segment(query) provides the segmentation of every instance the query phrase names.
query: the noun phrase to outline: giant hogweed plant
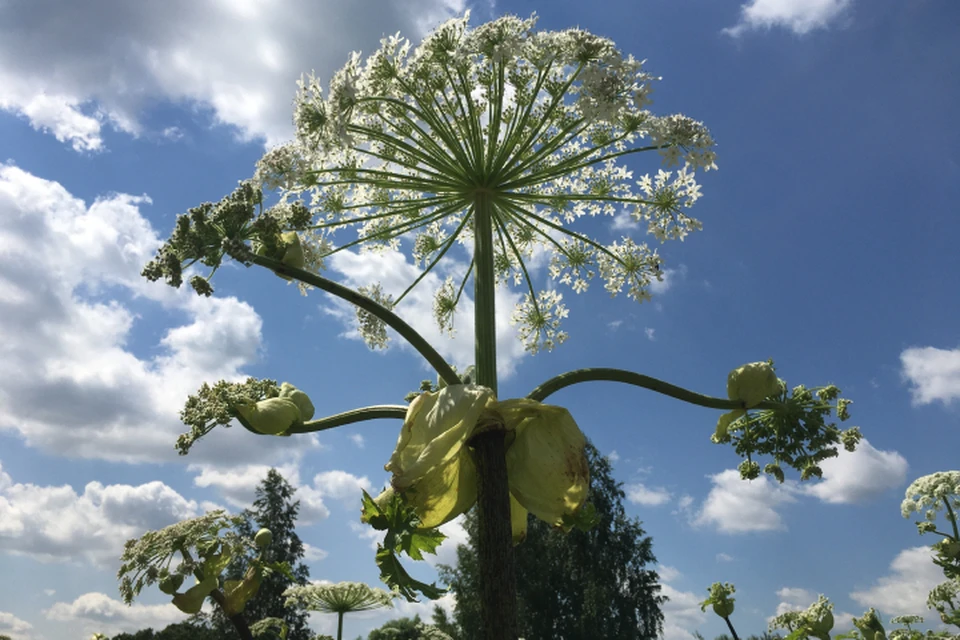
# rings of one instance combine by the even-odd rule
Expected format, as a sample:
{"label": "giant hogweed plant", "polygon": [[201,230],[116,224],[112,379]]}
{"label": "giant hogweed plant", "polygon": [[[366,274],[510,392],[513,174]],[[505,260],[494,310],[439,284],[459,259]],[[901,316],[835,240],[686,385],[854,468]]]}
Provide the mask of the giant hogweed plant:
{"label": "giant hogweed plant", "polygon": [[[858,429],[838,430],[829,415],[847,419],[847,404],[835,386],[788,388],[768,363],[753,363],[730,373],[727,398],[708,397],[637,372],[606,368],[578,369],[549,379],[522,398],[500,399],[498,392],[494,289],[518,286],[524,292],[511,317],[528,352],[553,349],[568,337],[560,326],[567,313],[558,289],[537,290],[529,268],[535,253],[549,256],[549,275],[580,294],[598,277],[608,292],[643,302],[662,273],[658,250],[627,236],[606,244],[577,229],[588,218],[628,213],[658,242],[682,238],[702,227],[688,212],[701,193],[695,174],[716,168],[713,138],[703,124],[680,114],[659,116],[648,110],[653,78],[639,61],[620,52],[611,41],[581,30],[536,31],[534,18],[505,17],[470,29],[467,16],[443,23],[416,47],[398,35],[383,39],[381,48],[364,60],[354,52],[325,90],[313,75],[302,78],[295,102],[296,140],[265,153],[252,178],[217,204],[204,204],[179,217],[171,237],[144,270],[144,276],[180,287],[185,276],[200,295],[212,295],[211,278],[226,258],[269,269],[306,290],[316,287],[356,306],[360,333],[372,349],[386,347],[389,328],[418,351],[439,376],[437,386],[427,382],[408,405],[383,404],[317,418],[307,395],[288,383],[254,379],[205,385],[187,401],[181,417],[190,430],[176,442],[182,454],[211,429],[236,422],[257,434],[291,436],[381,417],[404,420],[395,451],[385,468],[393,473],[391,486],[377,498],[363,496],[362,519],[386,535],[375,557],[383,579],[400,597],[438,597],[439,587],[413,580],[399,561],[401,553],[420,560],[444,539],[436,528],[477,503],[483,610],[488,638],[516,638],[512,545],[523,540],[528,512],[564,530],[592,525],[583,434],[568,411],[542,402],[568,385],[604,380],[629,384],[724,412],[711,439],[735,447],[744,479],[760,475],[759,455],[771,459],[761,470],[783,482],[785,466],[801,471],[802,480],[820,475],[819,462],[837,454],[837,444],[852,450],[860,438]],[[394,311],[445,257],[452,273],[433,294],[436,322],[452,333],[458,306],[470,286],[474,304],[475,362],[469,374],[460,375]],[[321,275],[328,257],[347,250],[409,250],[422,272],[395,298],[376,284],[355,291]],[[627,163],[640,153],[654,154],[663,168],[635,179]],[[277,203],[267,207],[263,191],[279,193]]]}
{"label": "giant hogweed plant", "polygon": [[[930,546],[933,553],[932,561],[941,568],[947,580],[932,589],[927,597],[927,608],[936,611],[943,624],[960,628],[960,529],[957,520],[957,511],[960,507],[960,471],[939,472],[918,478],[908,487],[901,505],[901,513],[905,519],[916,513],[923,515],[923,520],[915,523],[920,534],[935,534],[942,538]],[[891,618],[889,623],[902,626],[887,632],[876,609],[870,607],[862,616],[853,618],[853,629],[845,633],[831,636],[834,625],[833,604],[821,594],[806,610],[788,611],[774,617],[769,624],[770,631],[781,629],[787,632],[785,640],[831,640],[888,640],[957,639],[960,635],[946,629],[921,631],[912,627],[925,621],[920,615],[899,615]],[[714,583],[708,590],[708,598],[701,603],[701,609],[705,611],[708,606],[725,621],[734,639],[740,640],[731,620],[735,604],[735,586],[729,583]],[[948,531],[938,530],[936,520],[942,510],[948,525]]]}

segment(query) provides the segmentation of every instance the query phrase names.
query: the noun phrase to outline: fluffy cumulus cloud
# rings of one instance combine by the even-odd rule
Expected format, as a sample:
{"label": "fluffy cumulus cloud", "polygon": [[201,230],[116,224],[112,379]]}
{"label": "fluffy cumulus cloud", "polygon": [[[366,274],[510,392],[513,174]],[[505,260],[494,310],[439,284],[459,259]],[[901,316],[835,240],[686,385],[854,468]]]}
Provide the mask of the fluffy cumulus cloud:
{"label": "fluffy cumulus cloud", "polygon": [[[149,205],[149,198],[115,193],[89,204],[73,196],[59,183],[39,178],[12,165],[0,165],[0,335],[18,335],[0,350],[0,370],[20,372],[0,379],[0,429],[16,430],[28,444],[55,454],[132,462],[175,460],[174,441],[184,428],[177,415],[186,397],[207,380],[244,378],[241,368],[259,358],[262,321],[251,306],[234,298],[205,298],[143,279],[139,273],[161,242],[140,209]],[[224,438],[214,432],[216,459],[224,463],[279,457],[282,443],[243,432]],[[155,344],[145,344],[142,357],[127,344],[143,310],[168,312],[176,319]],[[196,449],[194,460],[211,456],[215,449],[203,441]],[[308,446],[317,446],[316,437],[303,439]]]}
{"label": "fluffy cumulus cloud", "polygon": [[669,501],[671,497],[670,492],[662,487],[651,488],[639,482],[635,484],[629,484],[624,487],[628,501],[632,503],[647,506],[659,506]]}
{"label": "fluffy cumulus cloud", "polygon": [[925,405],[938,401],[944,404],[949,404],[960,398],[960,348],[949,350],[929,347],[914,347],[904,350],[900,355],[903,377],[911,386],[912,400],[915,405]]}
{"label": "fluffy cumulus cloud", "polygon": [[749,30],[768,29],[775,27],[787,28],[797,35],[802,35],[816,29],[824,28],[841,17],[846,9],[852,4],[852,0],[751,0],[741,6],[740,21],[734,26],[723,30],[730,35],[736,37]]}
{"label": "fluffy cumulus cloud", "polygon": [[[294,498],[300,502],[298,522],[305,525],[315,523],[331,515],[326,500],[333,500],[352,508],[359,502],[362,490],[371,491],[372,485],[366,476],[359,477],[341,470],[330,470],[315,474],[312,483],[301,483],[299,466],[295,461],[275,467],[282,477],[296,490]],[[199,487],[216,489],[230,505],[239,509],[249,508],[256,498],[256,490],[271,468],[267,465],[251,464],[226,468],[209,465],[195,465],[189,468],[197,473],[193,483]]]}
{"label": "fluffy cumulus cloud", "polygon": [[711,477],[713,486],[698,514],[694,519],[695,524],[712,526],[721,532],[735,534],[762,531],[782,530],[786,528],[776,507],[796,501],[788,487],[776,484],[763,476],[751,481],[742,480],[737,470],[726,470]]}
{"label": "fluffy cumulus cloud", "polygon": [[352,506],[358,504],[363,491],[371,492],[372,488],[371,483],[367,477],[358,477],[342,470],[334,470],[318,473],[313,480],[313,486],[321,495],[347,503]]}
{"label": "fluffy cumulus cloud", "polygon": [[945,580],[942,570],[932,562],[932,552],[929,547],[921,546],[906,549],[900,552],[890,565],[890,573],[880,578],[870,587],[850,593],[850,598],[864,607],[873,607],[888,616],[901,615],[918,615],[929,617],[930,613],[926,605],[926,599],[931,589]]}
{"label": "fluffy cumulus cloud", "polygon": [[657,568],[661,581],[661,594],[669,599],[661,606],[664,617],[662,640],[692,640],[696,638],[694,631],[707,620],[706,614],[701,610],[700,603],[704,598],[691,591],[681,591],[668,583],[680,579],[681,573],[672,567],[662,566]]}
{"label": "fluffy cumulus cloud", "polygon": [[463,0],[377,0],[363,3],[331,2],[318,7],[308,3],[211,0],[174,0],[162,3],[117,3],[100,0],[82,3],[64,3],[52,0],[0,4],[0,108],[16,114],[80,151],[102,150],[104,126],[137,135],[148,133],[169,137],[176,134],[175,123],[161,123],[156,132],[144,132],[142,109],[147,103],[170,102],[192,104],[209,113],[215,122],[233,126],[244,139],[264,138],[270,145],[291,136],[290,105],[300,74],[314,69],[326,79],[344,63],[350,50],[371,51],[385,34],[399,30],[413,40],[446,18],[463,11]]}
{"label": "fluffy cumulus cloud", "polygon": [[807,589],[791,587],[784,587],[775,592],[780,600],[773,616],[768,618],[768,622],[773,617],[787,612],[804,610],[813,602],[817,600],[817,595]]}
{"label": "fluffy cumulus cloud", "polygon": [[8,636],[13,640],[26,640],[31,637],[31,631],[34,627],[29,623],[20,619],[11,613],[0,611],[0,635],[4,635]]}
{"label": "fluffy cumulus cloud", "polygon": [[161,629],[170,624],[183,620],[187,617],[172,604],[146,605],[134,603],[131,607],[100,592],[90,592],[80,596],[72,602],[58,602],[44,612],[47,619],[70,623],[71,628],[82,628],[86,637],[95,632],[112,635],[123,632],[133,632],[146,628]]}
{"label": "fluffy cumulus cloud", "polygon": [[822,462],[823,480],[805,488],[805,492],[829,503],[836,504],[858,503],[876,497],[901,486],[905,481],[908,465],[904,457],[895,451],[880,451],[875,448],[864,438],[853,453],[840,448],[838,456]]}
{"label": "fluffy cumulus cloud", "polygon": [[[434,319],[433,308],[433,296],[448,272],[430,272],[394,310],[446,358],[461,370],[474,362],[474,304],[465,291],[458,306],[455,318],[455,336],[451,338],[439,329]],[[331,266],[343,275],[343,283],[353,288],[370,285],[379,282],[385,293],[397,297],[420,275],[420,269],[399,251],[370,252],[362,253],[342,251],[331,258]],[[498,288],[496,295],[498,374],[504,378],[512,376],[525,353],[514,326],[510,325],[510,317],[521,295],[514,291]],[[345,327],[344,337],[361,340],[356,321],[355,307],[341,301],[336,301],[323,309],[341,320]],[[438,265],[438,269],[453,270],[450,274],[461,273],[467,267],[450,260],[446,265]],[[412,349],[401,339],[395,336],[390,344],[402,344],[404,349]]]}
{"label": "fluffy cumulus cloud", "polygon": [[8,481],[0,486],[0,550],[33,557],[42,561],[85,561],[102,566],[114,566],[126,540],[138,536],[147,530],[158,529],[178,521],[198,515],[198,504],[185,498],[164,483],[156,481],[136,486],[126,485],[104,485],[98,482],[89,482],[80,493],[69,486],[41,486],[13,482],[0,470],[0,481],[5,477]]}

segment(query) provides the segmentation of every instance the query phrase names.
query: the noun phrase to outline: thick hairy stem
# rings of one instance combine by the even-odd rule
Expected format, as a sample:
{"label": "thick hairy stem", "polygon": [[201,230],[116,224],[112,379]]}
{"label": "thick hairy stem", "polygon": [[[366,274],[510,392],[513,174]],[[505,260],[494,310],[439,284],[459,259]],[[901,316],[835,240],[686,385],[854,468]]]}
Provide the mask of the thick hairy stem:
{"label": "thick hairy stem", "polygon": [[[478,557],[480,573],[482,618],[486,640],[518,640],[516,578],[510,517],[510,499],[505,456],[505,430],[501,416],[488,416],[487,425],[471,442],[476,460],[478,480]],[[475,353],[477,382],[497,392],[495,286],[493,231],[493,205],[487,192],[476,195],[474,215],[474,259],[476,267],[474,281],[476,349]]]}
{"label": "thick hairy stem", "polygon": [[477,505],[479,522],[477,544],[480,575],[482,614],[484,637],[488,640],[518,640],[517,592],[510,516],[509,493],[505,456],[505,430],[492,430],[477,435],[471,441],[479,479]]}
{"label": "thick hairy stem", "polygon": [[[248,624],[242,612],[226,616],[234,626],[241,640],[253,640],[253,636],[251,632]],[[226,615],[226,602],[225,597],[220,589],[214,589],[210,595]]]}
{"label": "thick hairy stem", "polygon": [[340,611],[338,614],[338,629],[337,640],[342,640],[343,630],[343,624],[344,612]]}
{"label": "thick hairy stem", "polygon": [[460,384],[460,379],[451,367],[435,349],[418,333],[398,316],[388,309],[371,299],[349,288],[323,277],[304,270],[288,266],[279,261],[264,256],[250,255],[249,260],[254,263],[290,277],[339,297],[377,317],[394,330],[422,355],[437,372],[444,381],[451,385]]}
{"label": "thick hairy stem", "polygon": [[[530,392],[527,397],[541,402],[549,396],[565,387],[583,382],[598,381],[610,381],[630,384],[672,397],[689,403],[715,409],[725,410],[744,409],[742,401],[706,396],[643,374],[614,368],[588,368],[571,371],[551,378]],[[767,400],[753,408],[760,409],[775,409],[781,404],[776,402]]]}

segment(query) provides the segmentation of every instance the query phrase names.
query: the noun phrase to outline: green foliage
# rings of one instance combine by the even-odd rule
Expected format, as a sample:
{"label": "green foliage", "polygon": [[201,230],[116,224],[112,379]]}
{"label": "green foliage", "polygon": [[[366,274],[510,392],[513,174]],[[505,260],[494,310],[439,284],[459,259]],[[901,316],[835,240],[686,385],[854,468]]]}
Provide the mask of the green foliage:
{"label": "green foliage", "polygon": [[731,597],[735,590],[735,586],[729,583],[723,584],[718,582],[712,584],[708,590],[709,594],[707,599],[700,603],[701,611],[705,611],[707,606],[711,606],[715,614],[724,619],[728,618],[733,613],[735,606],[735,598]]}
{"label": "green foliage", "polygon": [[220,637],[215,630],[188,622],[179,622],[168,626],[158,632],[150,629],[141,630],[133,634],[123,633],[113,636],[112,640],[220,640]]}
{"label": "green foliage", "polygon": [[412,618],[407,617],[391,620],[369,634],[367,640],[450,640],[451,636],[435,626],[424,624],[420,619],[418,614]]}
{"label": "green foliage", "polygon": [[[246,604],[245,617],[252,622],[274,617],[283,621],[288,629],[286,640],[309,640],[311,636],[305,612],[286,607],[284,592],[290,586],[308,584],[309,569],[302,563],[305,547],[294,529],[299,511],[299,501],[293,500],[296,491],[276,469],[270,469],[256,490],[256,498],[251,509],[244,512],[237,527],[238,533],[252,540],[260,529],[269,529],[272,534],[270,544],[261,551],[266,559],[288,567],[288,572],[276,572],[264,576],[255,595]],[[247,575],[249,562],[258,550],[252,547],[246,555],[237,557],[227,566],[224,588],[225,593],[232,586],[238,589]],[[221,638],[238,638],[232,624],[218,607],[211,616],[211,625],[221,633]]]}
{"label": "green foliage", "polygon": [[204,382],[197,393],[188,397],[180,416],[182,422],[191,430],[179,436],[176,445],[179,455],[186,455],[194,443],[218,425],[227,426],[239,415],[235,409],[242,404],[280,396],[280,388],[274,380],[265,379],[261,380],[252,377],[241,383],[234,383],[220,380],[212,386]]}
{"label": "green foliage", "polygon": [[789,391],[785,381],[779,380],[779,393],[771,396],[757,409],[732,411],[721,417],[716,433],[710,437],[713,442],[723,444],[733,442],[735,451],[746,459],[738,466],[743,479],[756,479],[762,470],[760,464],[753,460],[753,456],[773,456],[774,462],[763,467],[763,471],[772,476],[779,482],[784,482],[783,464],[801,472],[801,480],[823,477],[819,462],[838,455],[837,445],[842,445],[848,451],[854,451],[861,438],[858,426],[841,431],[829,418],[833,412],[841,422],[849,418],[848,407],[851,401],[839,397],[840,389],[833,385],[811,388],[799,385]]}
{"label": "green foliage", "polygon": [[214,291],[209,281],[227,255],[244,264],[250,264],[251,248],[246,243],[253,240],[258,253],[281,260],[286,247],[282,234],[284,230],[303,229],[309,224],[312,216],[308,209],[300,202],[279,204],[264,211],[261,190],[248,182],[242,182],[235,191],[217,203],[204,203],[178,216],[172,236],[160,247],[156,257],[143,268],[142,275],[152,281],[162,279],[171,286],[178,288],[183,284],[183,270],[197,263],[212,268],[208,277],[194,276],[189,282],[199,295],[210,296]]}
{"label": "green foliage", "polygon": [[217,577],[222,569],[220,565],[221,559],[236,557],[253,547],[252,540],[245,539],[232,530],[244,521],[242,517],[226,515],[224,511],[217,510],[196,518],[176,523],[161,530],[146,532],[141,538],[130,540],[126,543],[117,577],[120,581],[120,591],[123,601],[128,604],[147,586],[163,581],[171,575],[194,575],[201,584],[208,576]]}
{"label": "green foliage", "polygon": [[[529,518],[527,539],[515,548],[521,637],[529,638],[563,638],[567,640],[592,640],[598,638],[638,639],[655,638],[661,633],[663,618],[660,607],[666,598],[659,594],[658,575],[645,566],[656,564],[651,542],[638,521],[627,517],[623,505],[625,494],[613,477],[609,461],[588,442],[586,452],[591,471],[590,499],[599,521],[590,531],[574,530],[565,535],[536,518]],[[455,615],[458,631],[449,635],[462,640],[479,640],[483,635],[479,598],[479,570],[476,550],[477,526],[475,514],[470,512],[465,523],[471,544],[459,547],[457,567],[440,567],[441,575],[457,598]]]}
{"label": "green foliage", "polygon": [[435,604],[433,611],[431,623],[433,627],[444,633],[454,640],[459,640],[461,634],[458,626],[455,620],[450,619],[445,609]]}
{"label": "green foliage", "polygon": [[415,601],[418,592],[428,599],[437,599],[445,593],[433,583],[428,584],[414,579],[400,563],[398,554],[402,552],[415,560],[423,560],[423,553],[435,554],[437,548],[446,537],[437,529],[419,529],[420,520],[413,508],[406,504],[398,493],[394,493],[380,505],[364,490],[362,501],[362,520],[377,530],[386,532],[383,543],[377,545],[376,562],[380,569],[382,581],[409,601]]}

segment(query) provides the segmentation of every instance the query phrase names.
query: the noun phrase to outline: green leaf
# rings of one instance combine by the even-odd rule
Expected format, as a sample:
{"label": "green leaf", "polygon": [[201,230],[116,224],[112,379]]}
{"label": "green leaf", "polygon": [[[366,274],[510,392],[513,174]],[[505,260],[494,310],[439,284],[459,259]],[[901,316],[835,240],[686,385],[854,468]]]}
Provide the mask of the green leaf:
{"label": "green leaf", "polygon": [[218,577],[231,561],[233,556],[228,550],[224,552],[207,557],[202,566],[204,576],[210,577],[211,576]]}
{"label": "green leaf", "polygon": [[393,590],[401,595],[409,602],[417,602],[417,591],[428,599],[435,600],[446,594],[445,590],[437,587],[435,583],[427,584],[411,577],[403,567],[393,551],[378,545],[376,557],[376,562],[381,572],[380,579]]}
{"label": "green leaf", "polygon": [[224,586],[225,603],[224,608],[225,612],[228,616],[232,616],[242,612],[248,600],[254,596],[260,587],[261,579],[261,572],[250,566],[242,580],[231,580],[225,581]]}
{"label": "green leaf", "polygon": [[389,526],[389,522],[386,516],[371,496],[363,489],[361,519],[376,530],[386,530]]}
{"label": "green leaf", "polygon": [[446,537],[439,529],[422,529],[420,530],[415,530],[404,536],[401,541],[401,550],[409,555],[412,559],[420,561],[424,559],[422,554],[427,553],[435,555],[436,549]]}
{"label": "green leaf", "polygon": [[563,517],[562,528],[566,531],[573,528],[586,532],[591,530],[598,525],[601,519],[594,505],[587,501],[574,515],[564,514]]}
{"label": "green leaf", "polygon": [[187,614],[193,615],[199,612],[202,606],[204,600],[218,585],[218,579],[214,576],[209,576],[182,594],[173,595],[172,602],[178,609]]}

